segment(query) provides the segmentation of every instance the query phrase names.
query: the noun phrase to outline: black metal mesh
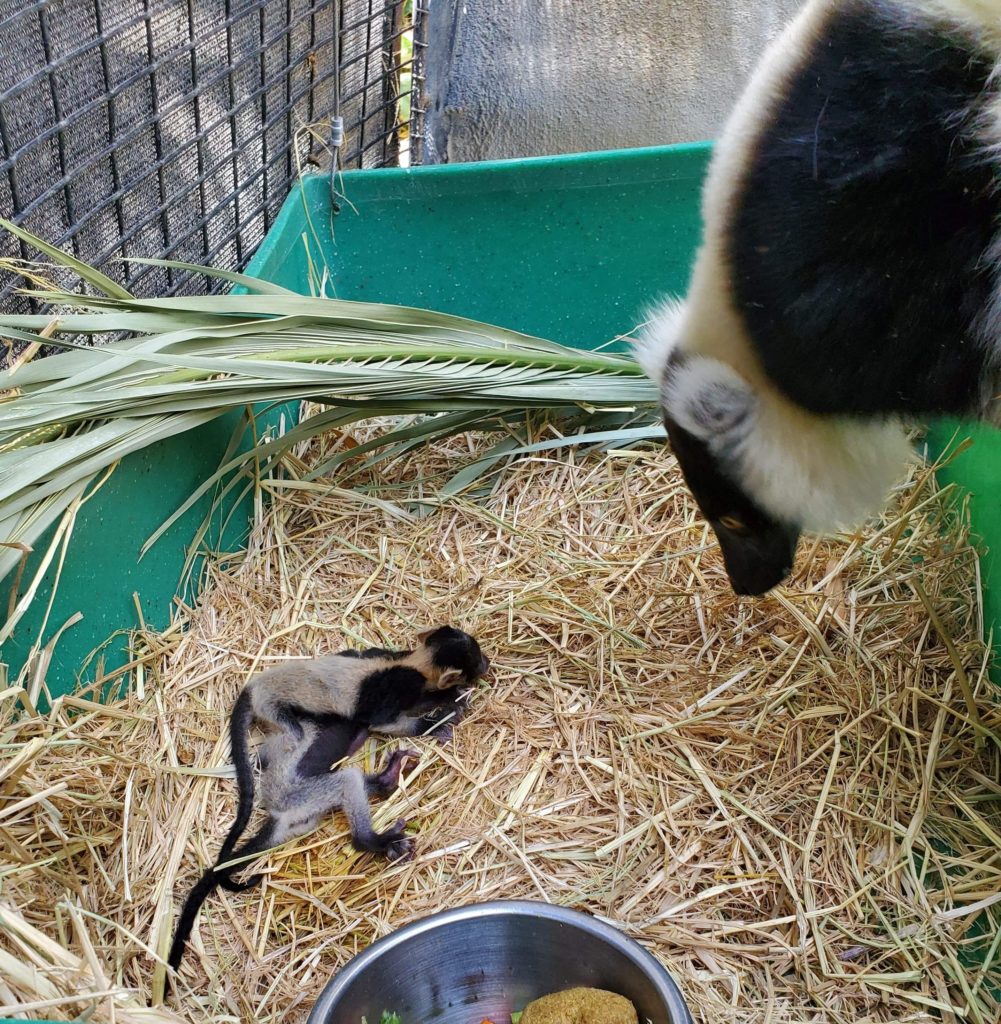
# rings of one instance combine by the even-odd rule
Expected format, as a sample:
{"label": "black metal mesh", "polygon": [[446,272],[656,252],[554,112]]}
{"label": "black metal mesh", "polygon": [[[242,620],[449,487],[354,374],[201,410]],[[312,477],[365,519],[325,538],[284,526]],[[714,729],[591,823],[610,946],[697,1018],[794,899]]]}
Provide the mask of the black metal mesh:
{"label": "black metal mesh", "polygon": [[[412,0],[135,0],[0,0],[0,213],[101,269],[140,295],[203,290],[204,278],[127,261],[129,257],[168,258],[232,269],[244,266],[269,228],[305,161],[323,162],[331,116],[338,108],[346,127],[341,167],[398,164],[410,123],[401,122],[409,92],[409,40]],[[29,310],[29,301],[12,293],[18,282],[6,274],[0,278],[0,306],[9,311]],[[340,104],[335,100],[334,29],[341,25]],[[0,240],[0,256],[34,256],[5,234]]]}
{"label": "black metal mesh", "polygon": [[425,9],[417,0],[344,0],[341,33],[341,53],[340,112],[347,128],[341,160],[344,167],[377,167],[396,164],[404,151],[410,164],[419,162],[419,151],[415,145],[421,134],[421,109],[414,83],[419,83],[419,73],[415,75],[413,55],[423,49],[421,30],[425,20]]}

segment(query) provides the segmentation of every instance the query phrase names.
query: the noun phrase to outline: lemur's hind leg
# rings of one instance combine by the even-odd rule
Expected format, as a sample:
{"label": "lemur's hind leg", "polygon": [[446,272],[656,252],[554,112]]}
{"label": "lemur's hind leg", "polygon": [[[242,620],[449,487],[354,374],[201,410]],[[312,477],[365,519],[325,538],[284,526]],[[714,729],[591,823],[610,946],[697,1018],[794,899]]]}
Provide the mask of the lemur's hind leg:
{"label": "lemur's hind leg", "polygon": [[[234,852],[232,859],[239,859],[281,844],[313,830],[322,819],[339,807],[343,808],[348,819],[353,844],[358,850],[385,855],[389,860],[408,859],[413,853],[413,841],[404,835],[405,819],[400,819],[387,831],[378,834],[374,829],[368,804],[369,796],[386,797],[398,787],[400,774],[406,763],[419,757],[415,750],[394,751],[380,772],[365,775],[357,768],[351,767],[301,778],[294,790],[295,798],[279,811],[272,812],[259,832]],[[217,883],[232,892],[244,892],[260,883],[262,875],[256,874],[241,882],[232,879],[233,869],[217,873]]]}
{"label": "lemur's hind leg", "polygon": [[[351,827],[353,844],[356,849],[382,854],[391,861],[411,859],[414,852],[414,840],[405,835],[406,820],[400,817],[390,829],[382,833],[374,833],[367,801],[362,805],[355,805],[363,808],[363,814],[352,820],[352,807],[346,802],[344,806]],[[416,761],[419,755],[413,750],[394,751],[380,772],[363,776],[366,795],[384,799],[397,789],[401,771],[409,761]]]}
{"label": "lemur's hind leg", "polygon": [[325,816],[339,807],[343,808],[349,824],[353,846],[360,851],[375,853],[393,860],[410,858],[413,852],[413,841],[404,835],[405,820],[401,819],[385,832],[376,832],[373,826],[368,801],[370,795],[388,795],[397,785],[401,767],[410,752],[401,752],[392,756],[388,765],[379,773],[366,776],[356,767],[343,768],[337,771],[303,779],[298,789],[296,802],[276,816],[277,829],[285,839],[309,831]]}
{"label": "lemur's hind leg", "polygon": [[[406,860],[413,856],[414,845],[413,840],[404,834],[406,820],[401,818],[389,829],[378,834],[373,830],[367,796],[386,797],[398,788],[400,772],[408,761],[417,761],[418,754],[411,750],[394,751],[380,772],[362,776],[359,771],[347,784],[352,787],[352,799],[346,799],[343,806],[351,827],[352,842],[356,849],[381,854],[392,860]],[[355,795],[359,784],[363,786],[366,799],[360,802]]]}

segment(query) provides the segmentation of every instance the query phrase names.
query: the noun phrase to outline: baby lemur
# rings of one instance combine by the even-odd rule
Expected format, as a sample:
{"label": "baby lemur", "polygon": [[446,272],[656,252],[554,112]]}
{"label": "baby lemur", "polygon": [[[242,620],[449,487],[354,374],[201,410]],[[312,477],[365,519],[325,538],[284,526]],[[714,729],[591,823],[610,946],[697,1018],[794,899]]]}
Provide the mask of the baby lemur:
{"label": "baby lemur", "polygon": [[[167,963],[175,970],[179,966],[198,911],[217,884],[231,891],[242,891],[258,884],[259,874],[239,884],[230,877],[238,867],[232,860],[243,860],[313,829],[330,811],[343,806],[350,825],[352,844],[360,850],[381,854],[391,860],[412,856],[413,842],[404,835],[404,819],[380,834],[373,829],[367,797],[388,795],[396,788],[403,765],[418,755],[408,750],[395,752],[380,772],[367,776],[354,766],[330,772],[331,765],[355,752],[370,732],[411,737],[429,731],[446,740],[452,728],[446,721],[461,716],[460,689],[488,671],[489,663],[473,636],[446,626],[419,635],[420,646],[411,652],[382,649],[346,651],[316,659],[277,666],[254,677],[238,696],[230,720],[231,745],[239,792],[238,813],[213,867],[206,870],[192,889],[182,909]],[[236,845],[250,820],[254,798],[254,774],[249,751],[249,730],[255,719],[269,730],[261,749],[261,805],[267,816],[263,827],[239,849]]]}

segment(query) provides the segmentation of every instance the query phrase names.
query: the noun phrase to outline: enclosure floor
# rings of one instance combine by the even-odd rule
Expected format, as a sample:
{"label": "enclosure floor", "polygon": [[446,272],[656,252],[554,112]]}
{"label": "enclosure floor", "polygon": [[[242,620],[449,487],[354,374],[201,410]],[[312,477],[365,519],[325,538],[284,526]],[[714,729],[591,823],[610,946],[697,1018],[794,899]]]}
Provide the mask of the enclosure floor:
{"label": "enclosure floor", "polygon": [[[66,700],[49,717],[3,722],[5,751],[23,759],[0,782],[23,805],[0,809],[9,856],[0,889],[0,1003],[60,1000],[58,1016],[89,1005],[65,1001],[73,992],[133,989],[133,995],[92,999],[93,1020],[151,1020],[139,1009],[164,978],[146,949],[167,950],[175,911],[199,871],[213,860],[234,811],[224,719],[241,684],[263,666],[355,645],[407,645],[429,625],[450,622],[477,634],[494,665],[449,745],[419,740],[420,760],[391,800],[375,806],[377,827],[407,816],[418,848],[413,862],[391,866],[350,849],[342,816],[270,856],[262,888],[243,895],[215,894],[206,904],[176,991],[153,1019],[302,1021],[326,980],[356,952],[403,923],[446,907],[502,897],[538,898],[595,912],[639,939],[673,972],[701,1023],[998,1021],[999,950],[963,941],[980,907],[988,940],[1001,933],[998,709],[979,640],[976,562],[957,516],[923,470],[896,495],[893,513],[860,536],[803,547],[793,584],[758,602],[730,595],[714,543],[696,514],[669,453],[655,448],[606,454],[565,450],[524,459],[481,481],[481,493],[436,505],[436,487],[487,442],[464,437],[371,471],[351,466],[333,484],[304,480],[306,467],[352,439],[332,436],[301,453],[284,480],[271,483],[245,560],[210,567],[201,603],[181,616],[187,628],[144,639],[142,668],[129,696],[105,708]],[[358,761],[373,765],[393,743],[366,746]],[[402,498],[423,497],[420,517]]]}

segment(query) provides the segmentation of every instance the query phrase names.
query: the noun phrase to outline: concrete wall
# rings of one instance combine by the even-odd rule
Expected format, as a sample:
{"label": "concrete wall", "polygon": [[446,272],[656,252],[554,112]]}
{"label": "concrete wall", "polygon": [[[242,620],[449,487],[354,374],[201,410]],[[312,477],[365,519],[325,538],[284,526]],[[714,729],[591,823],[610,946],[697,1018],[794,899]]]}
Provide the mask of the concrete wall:
{"label": "concrete wall", "polygon": [[715,136],[763,46],[787,21],[804,0],[429,0],[425,163],[514,157],[704,140]]}

